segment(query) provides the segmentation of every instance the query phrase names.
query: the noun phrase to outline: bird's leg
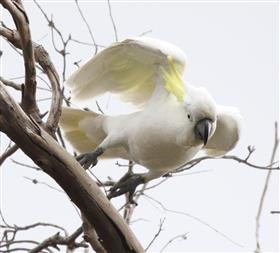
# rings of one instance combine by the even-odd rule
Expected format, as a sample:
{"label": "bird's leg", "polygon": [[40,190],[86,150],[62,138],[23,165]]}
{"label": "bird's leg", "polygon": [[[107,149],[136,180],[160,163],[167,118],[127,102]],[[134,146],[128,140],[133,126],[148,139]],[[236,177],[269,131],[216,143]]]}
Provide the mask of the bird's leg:
{"label": "bird's leg", "polygon": [[129,202],[131,203],[135,203],[133,200],[133,195],[135,191],[137,186],[144,183],[144,174],[135,174],[129,171],[111,188],[109,193],[108,196],[109,199],[119,196],[125,193],[128,193],[129,195]]}
{"label": "bird's leg", "polygon": [[101,147],[97,147],[93,152],[83,153],[85,154],[80,154],[80,155],[76,157],[76,159],[86,170],[96,165],[98,161],[97,158],[104,153],[104,149]]}

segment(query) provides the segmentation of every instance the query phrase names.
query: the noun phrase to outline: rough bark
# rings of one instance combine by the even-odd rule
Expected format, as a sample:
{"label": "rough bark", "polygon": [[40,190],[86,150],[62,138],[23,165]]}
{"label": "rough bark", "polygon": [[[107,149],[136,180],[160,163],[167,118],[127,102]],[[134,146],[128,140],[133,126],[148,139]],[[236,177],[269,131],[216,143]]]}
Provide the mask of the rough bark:
{"label": "rough bark", "polygon": [[[58,74],[51,61],[47,52],[42,46],[32,42],[28,18],[23,6],[21,0],[0,0],[1,5],[8,10],[12,17],[16,26],[17,30],[13,30],[4,26],[0,26],[0,34],[16,47],[22,50],[25,69],[25,84],[21,87],[22,93],[22,98],[21,105],[17,104],[7,92],[2,82],[0,80],[0,131],[4,132],[12,141],[46,173],[54,179],[64,190],[69,197],[77,206],[87,221],[90,228],[92,228],[97,232],[92,239],[89,232],[88,237],[93,241],[97,239],[104,249],[108,252],[145,252],[129,228],[121,217],[95,183],[87,174],[77,161],[60,146],[54,138],[58,123],[61,110],[61,103],[62,99]],[[36,80],[35,61],[37,61],[47,76],[52,87],[52,101],[48,117],[45,124],[42,120],[36,102]]]}
{"label": "rough bark", "polygon": [[144,251],[132,232],[95,183],[87,174],[77,161],[62,148],[31,116],[27,116],[20,106],[15,102],[7,92],[4,85],[0,82],[0,130],[6,134],[19,148],[60,185],[71,199],[78,207],[91,225],[95,228],[102,246],[109,252],[144,252]]}
{"label": "rough bark", "polygon": [[0,2],[4,8],[8,10],[12,17],[17,28],[19,35],[20,40],[19,43],[22,49],[24,48],[23,52],[23,56],[25,69],[25,83],[24,88],[22,91],[22,107],[28,114],[32,114],[35,119],[40,122],[39,111],[36,101],[36,70],[35,65],[34,50],[32,44],[31,35],[29,27],[29,21],[22,4],[20,0],[13,1],[7,0],[1,0]]}

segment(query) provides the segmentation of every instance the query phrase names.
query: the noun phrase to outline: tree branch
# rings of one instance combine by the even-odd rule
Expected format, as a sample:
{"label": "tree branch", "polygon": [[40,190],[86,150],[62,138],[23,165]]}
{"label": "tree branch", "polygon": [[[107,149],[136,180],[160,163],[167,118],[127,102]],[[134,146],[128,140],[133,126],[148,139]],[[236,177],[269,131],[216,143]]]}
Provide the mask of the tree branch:
{"label": "tree branch", "polygon": [[28,156],[60,185],[71,199],[79,208],[91,225],[95,228],[103,247],[109,252],[143,252],[143,249],[126,224],[94,182],[90,178],[77,161],[71,156],[49,135],[34,121],[24,113],[17,103],[16,104],[6,91],[4,86],[0,81],[0,108],[5,108],[5,110],[0,110],[0,130],[7,134],[10,139],[15,142],[24,153]]}
{"label": "tree branch", "polygon": [[0,76],[0,80],[4,85],[14,88],[16,90],[21,91],[22,89],[22,85],[20,84],[18,84],[12,81],[4,79],[4,78]]}
{"label": "tree branch", "polygon": [[[260,239],[259,236],[260,224],[260,220],[263,208],[265,197],[267,192],[268,186],[272,172],[272,170],[269,170],[267,173],[263,189],[261,196],[260,201],[258,208],[256,219],[256,229],[255,233],[256,239],[256,246],[255,253],[261,253]],[[271,157],[270,162],[270,164],[273,164],[278,146],[279,144],[278,129],[278,125],[276,121],[275,123],[275,130],[274,143]]]}
{"label": "tree branch", "polygon": [[21,46],[23,52],[23,56],[25,68],[25,84],[24,89],[22,93],[22,106],[26,112],[39,122],[41,122],[41,118],[39,116],[39,110],[36,103],[36,72],[35,63],[34,52],[32,44],[31,35],[29,28],[29,21],[24,9],[23,5],[22,5],[20,0],[15,1],[5,0],[1,0],[0,2],[4,8],[6,8],[12,16],[13,19],[18,31],[20,40],[19,43]]}
{"label": "tree branch", "polygon": [[75,0],[75,5],[76,3],[77,8],[82,19],[85,24],[90,35],[92,41],[95,48],[95,55],[97,54],[98,50],[98,46],[95,40],[91,29],[81,9],[79,4],[78,0]]}
{"label": "tree branch", "polygon": [[163,229],[162,228],[165,221],[165,217],[163,220],[160,220],[159,228],[157,232],[152,239],[145,249],[145,251],[147,251],[156,239],[160,234],[161,233]]}
{"label": "tree branch", "polygon": [[[47,76],[51,84],[52,90],[52,99],[51,106],[48,118],[45,126],[46,130],[54,136],[54,132],[56,131],[59,119],[61,112],[61,107],[62,99],[58,75],[56,70],[47,52],[43,47],[43,46],[33,42],[34,49],[35,55],[35,59],[39,64],[42,68]],[[0,27],[0,34],[4,37],[17,48],[22,49],[22,46],[20,42],[20,35],[17,31],[1,26]]]}
{"label": "tree branch", "polygon": [[14,145],[12,146],[8,149],[2,154],[0,156],[0,167],[4,162],[4,161],[18,150],[18,146],[16,145]]}
{"label": "tree branch", "polygon": [[186,240],[187,238],[187,236],[188,232],[180,235],[178,235],[172,238],[163,246],[159,252],[160,252],[160,253],[164,251],[164,249],[166,249],[171,243],[177,239],[181,238],[182,240]]}
{"label": "tree branch", "polygon": [[[250,162],[248,162],[248,156],[244,159],[238,157],[233,155],[225,155],[220,157],[205,156],[193,159],[190,161],[183,165],[178,168],[173,172],[170,174],[177,173],[178,173],[189,169],[195,166],[199,163],[206,160],[222,159],[227,160],[231,160],[247,165],[247,166],[262,170],[270,170],[268,171],[274,170],[278,170],[280,169],[279,166],[272,167],[273,163],[270,163],[270,164],[266,166],[262,166],[253,164]],[[250,155],[250,157],[252,153],[251,151]]]}
{"label": "tree branch", "polygon": [[107,0],[108,7],[109,11],[109,15],[110,15],[111,22],[113,26],[115,38],[116,43],[118,40],[118,35],[116,25],[112,14],[112,10],[110,0]]}
{"label": "tree branch", "polygon": [[73,234],[67,237],[64,237],[59,234],[59,232],[52,236],[48,238],[38,245],[29,251],[29,253],[33,253],[42,252],[42,250],[47,249],[49,248],[47,247],[53,247],[59,250],[58,246],[61,245],[67,246],[67,248],[69,248],[71,250],[82,247],[85,248],[89,247],[88,246],[86,243],[82,242],[79,243],[75,240],[82,234],[83,230],[82,227],[79,227]]}
{"label": "tree branch", "polygon": [[107,253],[107,252],[104,248],[100,242],[97,234],[95,230],[90,224],[87,220],[85,216],[83,215],[82,214],[83,225],[82,225],[84,233],[84,237],[85,241],[87,241],[92,247],[94,249],[96,253]]}

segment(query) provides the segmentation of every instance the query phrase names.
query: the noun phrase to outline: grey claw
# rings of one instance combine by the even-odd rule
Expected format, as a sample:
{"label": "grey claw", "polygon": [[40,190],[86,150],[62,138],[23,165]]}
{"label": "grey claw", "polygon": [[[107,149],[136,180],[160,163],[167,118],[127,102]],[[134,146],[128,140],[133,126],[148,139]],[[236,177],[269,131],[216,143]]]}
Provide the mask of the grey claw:
{"label": "grey claw", "polygon": [[76,159],[86,170],[90,168],[90,167],[94,167],[97,163],[98,162],[97,158],[103,153],[103,150],[100,148],[99,148],[92,152],[81,154],[80,155],[76,157]]}
{"label": "grey claw", "polygon": [[108,198],[110,199],[121,195],[125,193],[128,193],[129,195],[129,200],[131,203],[135,203],[135,201],[133,201],[133,195],[138,185],[144,183],[144,180],[143,175],[139,174],[129,174],[131,175],[126,175],[122,178],[110,189],[110,193],[108,194]]}

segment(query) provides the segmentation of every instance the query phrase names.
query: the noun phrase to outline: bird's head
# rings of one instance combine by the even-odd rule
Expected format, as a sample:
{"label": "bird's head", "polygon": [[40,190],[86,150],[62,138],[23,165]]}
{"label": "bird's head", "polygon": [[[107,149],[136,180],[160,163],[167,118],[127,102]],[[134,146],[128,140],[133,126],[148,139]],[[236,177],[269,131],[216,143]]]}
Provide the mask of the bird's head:
{"label": "bird's head", "polygon": [[192,136],[194,137],[190,141],[194,144],[201,144],[206,145],[208,141],[214,133],[216,128],[216,120],[217,118],[216,105],[213,99],[207,91],[207,90],[203,88],[198,88],[192,86],[188,88],[187,93],[184,100],[185,106],[185,111],[187,120],[191,127],[188,131],[192,131]]}

